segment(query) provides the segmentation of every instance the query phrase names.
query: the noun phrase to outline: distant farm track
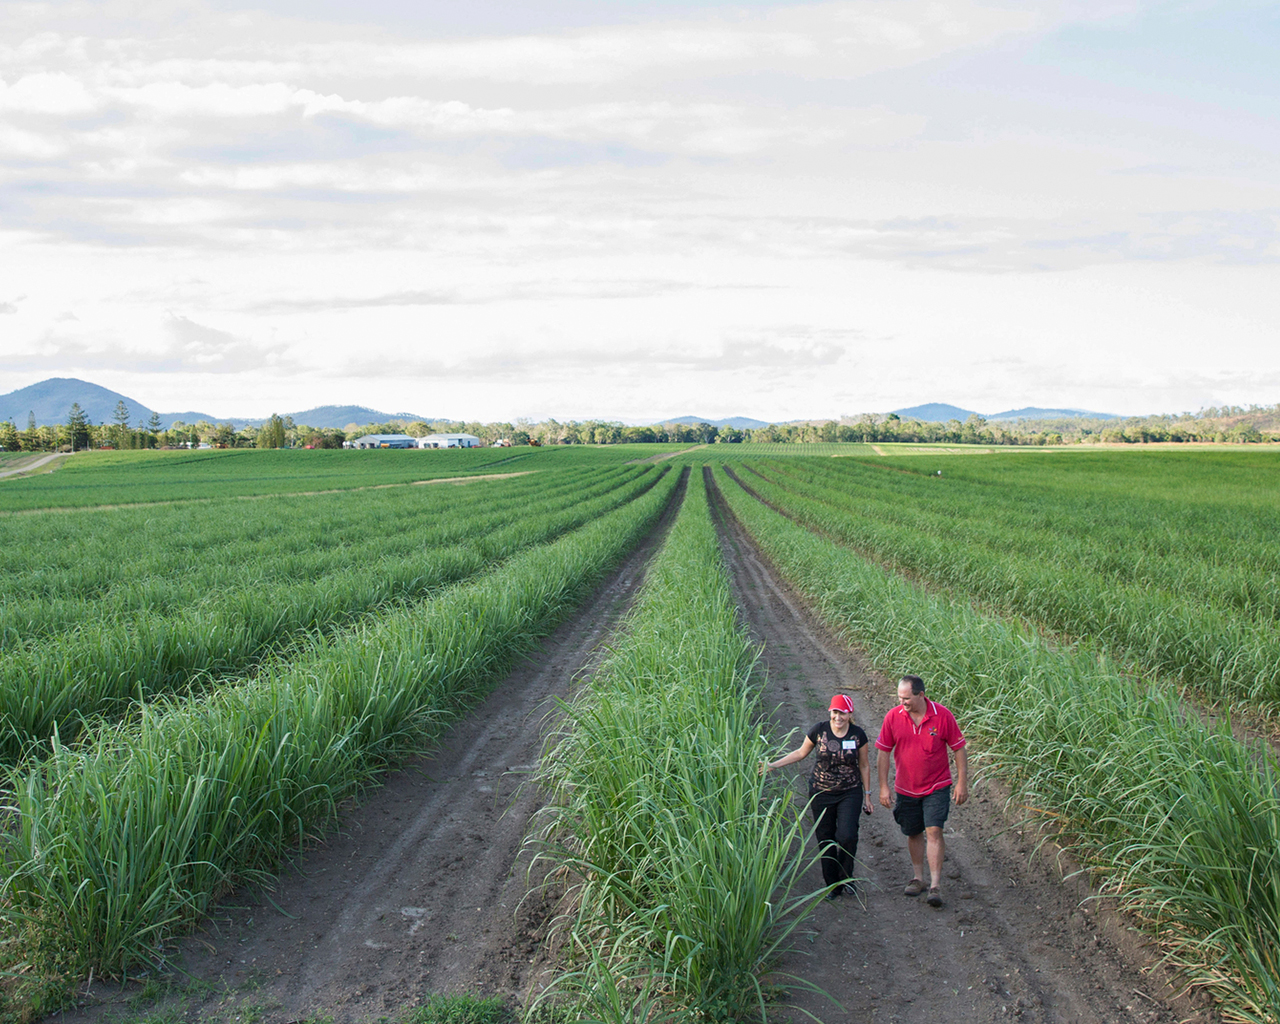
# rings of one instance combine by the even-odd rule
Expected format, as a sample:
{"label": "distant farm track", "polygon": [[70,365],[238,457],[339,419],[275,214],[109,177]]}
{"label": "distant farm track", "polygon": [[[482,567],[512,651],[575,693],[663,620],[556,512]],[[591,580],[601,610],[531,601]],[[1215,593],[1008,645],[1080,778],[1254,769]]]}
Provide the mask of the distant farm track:
{"label": "distant farm track", "polygon": [[32,472],[45,466],[64,456],[60,453],[56,453],[37,457],[21,465],[5,469],[0,469],[0,478],[9,477]]}

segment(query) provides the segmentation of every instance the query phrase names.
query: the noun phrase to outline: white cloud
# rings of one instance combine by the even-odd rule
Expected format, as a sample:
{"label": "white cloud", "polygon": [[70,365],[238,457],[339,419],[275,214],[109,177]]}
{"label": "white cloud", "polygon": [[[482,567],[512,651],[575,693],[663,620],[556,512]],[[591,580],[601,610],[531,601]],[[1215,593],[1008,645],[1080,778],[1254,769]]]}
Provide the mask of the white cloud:
{"label": "white cloud", "polygon": [[[370,405],[418,407],[409,384],[448,383],[432,401],[474,404],[459,414],[504,416],[523,411],[633,415],[673,395],[704,412],[808,415],[929,400],[917,389],[1043,389],[989,404],[1116,404],[1115,390],[1082,391],[1099,365],[1116,388],[1141,388],[1144,361],[1170,365],[1163,393],[1268,387],[1249,349],[1276,335],[1280,152],[1267,132],[1219,133],[1209,117],[1164,117],[1183,101],[1173,93],[1140,105],[1099,78],[1108,69],[1089,57],[1069,69],[1090,99],[1047,91],[1037,74],[1059,26],[1124,42],[1126,0],[999,7],[914,0],[703,8],[624,23],[605,5],[578,5],[593,22],[503,34],[481,19],[451,37],[433,32],[425,17],[404,29],[355,22],[341,27],[262,11],[226,16],[196,0],[73,2],[7,5],[0,13],[0,249],[10,290],[32,296],[5,322],[5,365],[204,382],[212,393],[299,408],[343,388],[349,372],[397,397],[359,396]],[[352,363],[353,339],[406,352],[404,364]],[[296,400],[271,399],[267,387],[297,387]],[[1078,358],[1089,373],[1064,372]]]}
{"label": "white cloud", "polygon": [[80,80],[65,72],[28,74],[9,84],[0,79],[0,111],[7,111],[62,116],[84,114],[97,108],[99,102]]}
{"label": "white cloud", "polygon": [[237,374],[289,368],[294,364],[286,346],[278,344],[263,345],[227,332],[207,327],[180,315],[170,314],[151,342],[125,344],[111,332],[81,324],[76,316],[56,318],[63,326],[43,332],[35,346],[6,353],[7,364],[18,369],[76,372],[116,369],[125,363],[136,373],[150,374],[163,373]]}
{"label": "white cloud", "polygon": [[158,369],[220,373],[234,373],[289,365],[294,363],[286,345],[266,343],[239,337],[232,333],[200,324],[183,315],[170,313],[164,324],[164,332],[171,344],[152,359]]}
{"label": "white cloud", "polygon": [[48,133],[23,130],[14,126],[0,123],[0,159],[4,156],[16,157],[21,160],[51,160],[64,154],[67,150],[67,145],[63,140],[50,137]]}

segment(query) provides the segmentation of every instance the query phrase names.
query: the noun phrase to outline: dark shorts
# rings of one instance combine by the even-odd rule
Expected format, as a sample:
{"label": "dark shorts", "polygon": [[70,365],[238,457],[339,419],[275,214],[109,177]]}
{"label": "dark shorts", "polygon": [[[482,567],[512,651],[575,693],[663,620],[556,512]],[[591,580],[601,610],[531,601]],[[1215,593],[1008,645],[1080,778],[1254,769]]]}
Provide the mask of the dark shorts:
{"label": "dark shorts", "polygon": [[909,837],[921,834],[928,827],[943,827],[949,815],[951,787],[947,786],[921,798],[897,794],[893,814],[895,820],[899,825],[903,834]]}

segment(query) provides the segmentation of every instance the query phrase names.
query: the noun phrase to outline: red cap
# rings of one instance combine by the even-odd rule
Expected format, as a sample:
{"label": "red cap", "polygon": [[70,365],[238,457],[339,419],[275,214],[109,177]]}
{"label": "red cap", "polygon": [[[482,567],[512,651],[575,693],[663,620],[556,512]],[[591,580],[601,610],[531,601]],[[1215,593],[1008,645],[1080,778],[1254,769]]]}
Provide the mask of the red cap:
{"label": "red cap", "polygon": [[853,702],[847,695],[841,694],[836,694],[832,699],[830,705],[829,710],[838,711],[850,714],[853,713]]}

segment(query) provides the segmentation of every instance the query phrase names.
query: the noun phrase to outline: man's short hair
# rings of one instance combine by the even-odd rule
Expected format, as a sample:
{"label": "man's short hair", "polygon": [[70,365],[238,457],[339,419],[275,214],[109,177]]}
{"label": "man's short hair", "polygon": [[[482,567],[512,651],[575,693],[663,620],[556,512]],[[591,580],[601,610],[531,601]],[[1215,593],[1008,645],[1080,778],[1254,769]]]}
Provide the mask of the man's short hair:
{"label": "man's short hair", "polygon": [[925,685],[922,679],[915,675],[904,675],[901,679],[902,682],[910,682],[913,694],[923,694],[925,691]]}

